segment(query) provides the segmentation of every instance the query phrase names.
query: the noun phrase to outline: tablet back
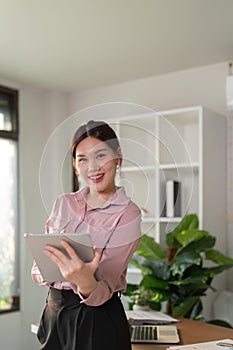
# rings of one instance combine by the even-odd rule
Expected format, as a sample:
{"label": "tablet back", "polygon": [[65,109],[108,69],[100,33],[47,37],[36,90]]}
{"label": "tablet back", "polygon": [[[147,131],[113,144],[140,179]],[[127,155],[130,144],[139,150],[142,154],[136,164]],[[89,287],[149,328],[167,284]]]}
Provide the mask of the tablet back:
{"label": "tablet back", "polygon": [[65,240],[73,247],[77,254],[83,261],[87,262],[92,260],[94,256],[94,253],[90,235],[88,234],[79,234],[75,233],[65,234],[44,234],[25,233],[25,238],[32,254],[36,262],[39,269],[44,280],[48,282],[62,281],[66,281],[56,264],[43,252],[44,248],[47,244],[54,246],[60,249],[63,253],[67,254],[67,253],[61,244],[61,240]]}

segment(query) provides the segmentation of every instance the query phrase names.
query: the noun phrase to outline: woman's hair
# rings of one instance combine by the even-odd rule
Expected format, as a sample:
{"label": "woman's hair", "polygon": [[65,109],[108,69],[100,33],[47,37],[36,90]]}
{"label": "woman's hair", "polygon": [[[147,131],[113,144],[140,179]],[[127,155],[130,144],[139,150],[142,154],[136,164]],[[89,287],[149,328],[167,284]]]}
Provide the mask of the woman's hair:
{"label": "woman's hair", "polygon": [[116,134],[112,128],[105,122],[101,121],[96,121],[90,120],[85,124],[79,127],[75,133],[73,139],[73,141],[71,147],[71,152],[73,160],[74,161],[75,161],[76,155],[76,149],[80,142],[86,138],[89,137],[93,137],[100,140],[101,141],[106,142],[107,145],[116,153],[120,146],[119,141]]}

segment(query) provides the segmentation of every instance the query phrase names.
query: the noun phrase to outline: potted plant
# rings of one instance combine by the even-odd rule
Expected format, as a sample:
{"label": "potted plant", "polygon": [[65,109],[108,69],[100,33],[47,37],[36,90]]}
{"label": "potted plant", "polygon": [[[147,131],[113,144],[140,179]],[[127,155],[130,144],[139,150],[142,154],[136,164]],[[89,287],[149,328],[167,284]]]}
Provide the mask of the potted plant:
{"label": "potted plant", "polygon": [[[141,244],[130,262],[141,270],[143,277],[139,286],[128,284],[126,294],[132,295],[134,290],[142,287],[151,291],[153,294],[149,301],[158,307],[163,301],[167,302],[168,307],[167,312],[174,316],[180,316],[195,319],[201,319],[202,305],[201,297],[205,295],[208,288],[212,288],[212,282],[215,276],[232,267],[233,265],[233,260],[220,252],[213,248],[215,244],[215,237],[208,233],[207,231],[198,229],[198,218],[196,214],[187,214],[172,232],[167,233],[166,238],[166,247],[164,248],[151,237],[143,235],[141,239]],[[207,261],[212,262],[211,266],[206,265]]]}
{"label": "potted plant", "polygon": [[134,289],[130,295],[130,299],[132,303],[133,310],[149,310],[151,299],[152,299],[154,294],[153,291],[147,288],[146,288],[142,285],[135,289]]}

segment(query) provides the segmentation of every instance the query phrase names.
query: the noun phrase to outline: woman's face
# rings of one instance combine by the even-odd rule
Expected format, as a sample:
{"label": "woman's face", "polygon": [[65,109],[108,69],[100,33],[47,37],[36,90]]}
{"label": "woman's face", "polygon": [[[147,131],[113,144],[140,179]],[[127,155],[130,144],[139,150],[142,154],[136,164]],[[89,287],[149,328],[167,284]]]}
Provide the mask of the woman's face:
{"label": "woman's face", "polygon": [[76,149],[76,158],[75,163],[76,171],[88,187],[90,188],[90,192],[98,192],[98,193],[106,196],[110,195],[115,192],[115,181],[116,167],[120,162],[120,149],[118,155],[104,142],[100,140],[93,137],[88,137],[79,143]]}

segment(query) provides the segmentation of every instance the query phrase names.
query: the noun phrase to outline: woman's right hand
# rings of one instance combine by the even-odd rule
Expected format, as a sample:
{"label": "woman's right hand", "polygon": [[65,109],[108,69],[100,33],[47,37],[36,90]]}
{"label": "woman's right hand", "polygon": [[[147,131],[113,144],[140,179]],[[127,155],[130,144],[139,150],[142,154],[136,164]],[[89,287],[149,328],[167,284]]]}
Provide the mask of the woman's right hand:
{"label": "woman's right hand", "polygon": [[65,241],[61,241],[62,246],[64,247],[67,252],[69,256],[67,256],[58,249],[52,246],[46,245],[44,252],[59,268],[64,278],[73,283],[78,287],[80,293],[84,296],[89,295],[96,287],[97,282],[94,275],[99,265],[101,255],[95,247],[94,250],[94,256],[91,262],[83,262],[78,256],[70,244]]}

